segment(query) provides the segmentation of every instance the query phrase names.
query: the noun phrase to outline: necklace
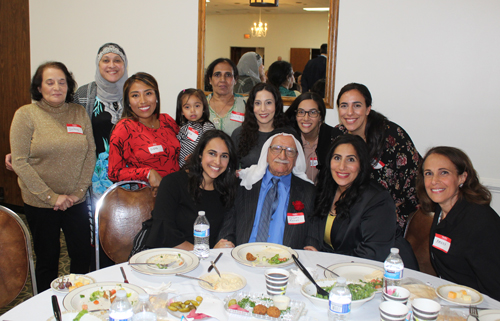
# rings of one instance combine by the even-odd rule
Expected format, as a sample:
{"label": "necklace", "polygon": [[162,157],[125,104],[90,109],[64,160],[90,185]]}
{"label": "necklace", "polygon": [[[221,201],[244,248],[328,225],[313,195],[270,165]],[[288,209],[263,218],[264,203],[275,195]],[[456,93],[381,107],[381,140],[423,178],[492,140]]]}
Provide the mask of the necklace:
{"label": "necklace", "polygon": [[153,128],[154,130],[155,126],[156,125],[154,125],[156,121],[157,120],[153,120],[153,123],[150,125],[147,124],[143,122],[139,119],[140,120],[138,121],[144,125],[149,128]]}
{"label": "necklace", "polygon": [[[213,121],[214,125],[218,127],[220,123],[221,119],[222,119],[226,116],[227,112],[225,113],[223,118],[219,114],[220,112],[221,114],[228,105],[230,106],[234,105],[234,96],[233,95],[232,99],[229,99],[223,106],[219,111],[219,113],[214,109],[216,108],[210,108],[216,116],[216,117],[213,118]],[[212,95],[212,98],[210,99],[210,103],[214,97]],[[230,104],[232,100],[233,102],[232,104]]]}

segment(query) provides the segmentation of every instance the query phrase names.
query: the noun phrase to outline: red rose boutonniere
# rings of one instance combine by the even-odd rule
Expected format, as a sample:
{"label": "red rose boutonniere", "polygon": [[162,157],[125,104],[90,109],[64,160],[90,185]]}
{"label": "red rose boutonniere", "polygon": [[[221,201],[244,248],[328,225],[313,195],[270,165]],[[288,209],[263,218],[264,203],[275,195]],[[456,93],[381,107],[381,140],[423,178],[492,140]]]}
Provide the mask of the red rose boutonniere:
{"label": "red rose boutonniere", "polygon": [[292,202],[293,205],[296,211],[300,211],[304,209],[305,207],[305,206],[302,202],[297,200],[297,201]]}

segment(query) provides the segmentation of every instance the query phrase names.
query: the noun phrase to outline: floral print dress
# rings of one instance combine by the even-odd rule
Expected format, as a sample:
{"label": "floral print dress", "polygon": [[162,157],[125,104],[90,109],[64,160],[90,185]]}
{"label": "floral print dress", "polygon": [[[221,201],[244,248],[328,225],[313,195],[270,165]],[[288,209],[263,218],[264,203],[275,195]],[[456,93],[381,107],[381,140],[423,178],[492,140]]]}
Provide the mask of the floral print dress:
{"label": "floral print dress", "polygon": [[[400,126],[390,121],[386,121],[385,142],[385,148],[379,159],[373,161],[372,166],[371,178],[388,190],[395,202],[399,225],[403,227],[405,226],[409,215],[416,211],[418,203],[416,195],[416,179],[418,166],[421,160],[421,157],[407,132]],[[348,133],[346,128],[342,125],[337,125],[332,134],[333,140],[340,135]]]}

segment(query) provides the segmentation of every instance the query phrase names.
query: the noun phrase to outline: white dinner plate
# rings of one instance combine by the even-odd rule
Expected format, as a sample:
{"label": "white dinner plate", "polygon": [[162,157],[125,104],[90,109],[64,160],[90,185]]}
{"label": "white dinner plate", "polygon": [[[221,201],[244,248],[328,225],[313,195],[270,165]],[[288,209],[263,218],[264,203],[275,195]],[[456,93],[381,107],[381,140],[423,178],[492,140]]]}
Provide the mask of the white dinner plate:
{"label": "white dinner plate", "polygon": [[[170,299],[169,298],[169,302],[168,306],[170,303],[179,301],[183,302],[187,300],[196,300],[197,295],[203,297],[201,298],[210,297],[215,298],[211,295],[206,293],[187,293],[189,294],[184,294],[176,296]],[[185,312],[173,311],[167,308],[168,312],[173,316],[181,320],[182,316],[186,316],[185,317],[189,314],[189,312]],[[202,320],[213,320],[215,319],[210,317]]]}
{"label": "white dinner plate", "polygon": [[[87,313],[81,317],[79,321],[104,321],[106,320],[103,316],[98,313]],[[61,313],[62,317],[62,321],[73,321],[74,318],[78,315],[79,311],[66,311]],[[55,321],[55,317],[53,316],[46,321]]]}
{"label": "white dinner plate", "polygon": [[[146,250],[136,254],[130,258],[129,263],[144,263],[161,262],[166,263],[164,264],[174,263],[174,258],[178,259],[178,264],[175,264],[166,268],[160,268],[154,264],[134,265],[130,265],[132,269],[136,270],[138,272],[149,275],[157,275],[155,276],[168,275],[178,273],[186,273],[195,269],[199,264],[199,259],[197,256],[190,252],[178,249],[168,248],[157,248],[155,249]],[[166,259],[163,261],[159,260],[162,256]]]}
{"label": "white dinner plate", "polygon": [[[273,267],[280,267],[287,266],[294,263],[291,255],[294,254],[298,259],[299,255],[296,251],[288,247],[279,244],[260,242],[256,242],[254,243],[250,243],[242,244],[234,248],[231,253],[232,257],[239,263],[247,266],[256,267],[262,267],[266,268]],[[277,254],[278,253],[280,258],[287,258],[287,261],[279,264],[271,264],[262,258],[269,259]],[[258,259],[254,261],[248,261],[246,257],[248,252],[250,253]]]}
{"label": "white dinner plate", "polygon": [[[480,321],[496,321],[500,320],[500,310],[483,310],[478,312],[479,318]],[[468,321],[476,321],[475,317],[469,316],[467,320]]]}
{"label": "white dinner plate", "polygon": [[[439,286],[436,290],[437,295],[442,299],[449,302],[460,305],[467,306],[472,305],[476,305],[480,304],[483,300],[483,295],[476,290],[466,286],[451,284],[445,285]],[[457,292],[462,290],[465,290],[470,297],[471,295],[471,302],[465,301],[461,298],[455,299],[448,298],[448,294],[450,291]]]}
{"label": "white dinner plate", "polygon": [[[203,288],[209,291],[216,292],[227,292],[225,293],[234,292],[243,289],[247,283],[246,279],[241,275],[235,273],[225,272],[221,272],[221,277],[222,275],[223,280],[217,284],[219,277],[213,270],[212,273],[209,273],[202,276],[200,278],[208,281],[215,285],[215,288],[210,287],[206,282],[198,281],[199,285]],[[234,285],[231,287],[230,285]]]}
{"label": "white dinner plate", "polygon": [[[52,289],[53,290],[57,292],[65,294],[69,292],[68,288],[61,289],[58,287],[61,280],[61,277],[64,281],[64,282],[68,281],[70,277],[70,275],[65,275],[53,280],[50,285]],[[92,278],[92,277],[80,274],[74,274],[75,278],[77,281],[80,277],[87,281],[89,281],[89,284],[95,283],[95,279]],[[76,282],[72,282],[72,284],[74,287]]]}
{"label": "white dinner plate", "polygon": [[107,290],[107,291],[124,289],[127,293],[128,298],[130,303],[133,305],[138,301],[139,294],[146,293],[145,290],[138,286],[126,283],[112,282],[98,282],[96,283],[90,284],[76,289],[70,292],[64,297],[63,304],[66,310],[81,310],[83,304],[88,304],[89,311],[96,310],[108,310],[111,304],[110,300],[101,297],[98,299],[99,303],[95,305],[94,301],[90,301],[90,297],[93,292]]}
{"label": "white dinner plate", "polygon": [[[366,281],[365,278],[370,275],[376,271],[380,271],[381,279],[383,280],[384,269],[381,267],[373,265],[360,263],[342,263],[329,266],[328,265],[328,269],[338,274],[343,277],[349,282],[359,283],[359,280]],[[336,278],[336,276],[329,272],[325,270],[324,274],[326,278]]]}

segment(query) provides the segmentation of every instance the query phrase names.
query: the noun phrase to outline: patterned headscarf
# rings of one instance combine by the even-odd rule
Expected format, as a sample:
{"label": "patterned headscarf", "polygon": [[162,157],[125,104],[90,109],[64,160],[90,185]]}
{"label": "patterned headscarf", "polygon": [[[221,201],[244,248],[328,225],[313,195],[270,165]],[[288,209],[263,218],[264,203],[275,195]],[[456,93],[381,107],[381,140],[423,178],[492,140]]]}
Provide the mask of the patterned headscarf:
{"label": "patterned headscarf", "polygon": [[237,65],[239,76],[250,76],[257,79],[260,79],[259,72],[259,68],[262,64],[262,57],[254,52],[248,52],[242,55]]}
{"label": "patterned headscarf", "polygon": [[[95,79],[97,86],[97,94],[98,98],[104,102],[109,103],[117,102],[122,101],[123,97],[123,86],[125,82],[128,78],[127,67],[128,69],[128,61],[124,51],[121,47],[116,44],[112,43],[107,43],[101,47],[96,58],[96,70]],[[103,56],[108,53],[112,53],[116,54],[120,56],[124,62],[124,73],[122,77],[115,83],[111,83],[104,79],[101,74],[99,68],[99,63]]]}
{"label": "patterned headscarf", "polygon": [[262,148],[259,160],[257,165],[253,165],[248,168],[244,169],[239,172],[239,177],[241,181],[240,185],[245,187],[247,190],[251,190],[253,184],[254,184],[263,178],[266,172],[268,166],[267,159],[269,148],[274,138],[279,135],[290,136],[294,139],[298,153],[296,161],[292,171],[293,174],[299,178],[305,181],[312,183],[312,181],[308,179],[305,173],[306,167],[306,163],[304,154],[301,143],[292,135],[287,133],[278,133],[278,134],[271,136],[264,144]]}

